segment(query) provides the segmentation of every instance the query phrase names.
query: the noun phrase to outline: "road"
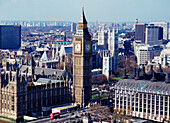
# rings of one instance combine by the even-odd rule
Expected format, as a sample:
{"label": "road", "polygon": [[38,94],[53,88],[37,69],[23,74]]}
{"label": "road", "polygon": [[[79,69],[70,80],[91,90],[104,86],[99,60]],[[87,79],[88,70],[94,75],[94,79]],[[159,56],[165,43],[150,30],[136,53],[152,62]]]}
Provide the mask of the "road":
{"label": "road", "polygon": [[70,119],[70,121],[74,120],[74,121],[80,118],[75,118],[75,116],[71,116],[71,112],[70,114],[66,114],[61,116],[60,118],[51,120],[50,117],[41,119],[34,121],[30,121],[30,123],[57,123],[61,122],[61,123],[65,122],[69,122]]}

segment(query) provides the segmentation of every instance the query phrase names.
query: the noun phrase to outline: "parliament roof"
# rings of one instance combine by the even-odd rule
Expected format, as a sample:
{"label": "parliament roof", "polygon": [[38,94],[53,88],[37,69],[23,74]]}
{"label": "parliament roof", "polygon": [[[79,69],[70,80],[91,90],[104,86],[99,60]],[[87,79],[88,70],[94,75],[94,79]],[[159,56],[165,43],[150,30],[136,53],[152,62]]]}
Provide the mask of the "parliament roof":
{"label": "parliament roof", "polygon": [[170,95],[170,84],[168,83],[162,82],[164,81],[159,81],[153,82],[149,80],[143,80],[127,79],[120,79],[118,83],[115,85],[115,89],[131,90],[132,91],[145,92],[150,93],[163,94]]}

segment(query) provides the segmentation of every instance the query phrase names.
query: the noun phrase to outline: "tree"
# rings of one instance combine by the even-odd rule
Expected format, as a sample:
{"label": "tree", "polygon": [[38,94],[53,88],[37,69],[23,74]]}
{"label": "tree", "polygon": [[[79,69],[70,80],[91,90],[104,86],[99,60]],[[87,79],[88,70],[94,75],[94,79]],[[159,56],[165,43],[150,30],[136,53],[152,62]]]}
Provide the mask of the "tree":
{"label": "tree", "polygon": [[67,71],[71,76],[73,74],[73,70],[72,72],[73,68],[73,64],[72,55],[70,54],[68,55],[64,57],[63,56],[63,60],[59,60],[61,61],[56,65],[56,69],[64,69],[65,64],[66,66]]}
{"label": "tree", "polygon": [[65,59],[65,63],[67,68],[67,72],[70,74],[73,74],[73,63],[72,54],[70,54],[66,56]]}
{"label": "tree", "polygon": [[102,74],[103,75],[97,76],[97,82],[100,83],[106,82],[107,80],[106,76]]}
{"label": "tree", "polygon": [[56,69],[63,69],[64,67],[64,63],[65,62],[61,61],[56,65]]}
{"label": "tree", "polygon": [[121,76],[123,75],[124,68],[126,68],[126,72],[130,74],[134,73],[133,72],[134,67],[136,67],[137,66],[136,61],[136,57],[137,56],[133,55],[132,56],[124,58],[124,59],[119,60],[118,68],[116,72],[118,72],[118,75]]}
{"label": "tree", "polygon": [[91,83],[93,83],[97,82],[97,76],[96,78],[93,74],[92,76]]}

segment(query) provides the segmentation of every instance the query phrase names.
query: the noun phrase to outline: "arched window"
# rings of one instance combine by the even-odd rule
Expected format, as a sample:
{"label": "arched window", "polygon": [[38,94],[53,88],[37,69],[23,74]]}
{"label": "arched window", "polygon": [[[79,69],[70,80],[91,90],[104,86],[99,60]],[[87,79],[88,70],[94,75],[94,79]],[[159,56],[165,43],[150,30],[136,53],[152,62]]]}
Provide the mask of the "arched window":
{"label": "arched window", "polygon": [[14,86],[12,86],[12,92],[14,92]]}

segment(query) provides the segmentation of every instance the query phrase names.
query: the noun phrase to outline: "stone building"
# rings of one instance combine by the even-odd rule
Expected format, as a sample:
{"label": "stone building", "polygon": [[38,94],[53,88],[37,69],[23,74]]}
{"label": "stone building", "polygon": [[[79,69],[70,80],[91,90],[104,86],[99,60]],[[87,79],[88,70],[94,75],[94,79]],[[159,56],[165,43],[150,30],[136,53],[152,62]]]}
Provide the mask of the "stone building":
{"label": "stone building", "polygon": [[49,110],[54,106],[70,103],[71,101],[71,94],[69,80],[69,76],[66,70],[60,70],[56,69],[46,68],[35,67],[35,63],[32,56],[29,65],[22,65],[16,64],[12,65],[4,63],[3,64],[5,69],[1,69],[0,76],[0,115],[14,119],[22,118],[25,115],[31,115],[36,112],[36,113],[41,112],[43,107],[48,108]]}
{"label": "stone building", "polygon": [[128,78],[126,75],[126,71],[124,74],[122,78],[116,85],[115,87],[114,108],[115,112],[123,114],[132,116],[161,122],[164,120],[169,120],[170,116],[170,73],[166,73],[162,72],[160,65],[158,71],[156,72],[153,71],[152,65],[150,71],[146,74],[143,66],[142,70],[137,69],[133,70],[135,71],[133,75]]}
{"label": "stone building", "polygon": [[92,45],[91,36],[88,30],[87,23],[84,12],[84,8],[83,8],[81,17],[79,21],[77,30],[73,40],[73,91],[73,99],[75,103],[80,104],[80,107],[84,107],[87,105],[91,98],[91,76],[92,58]]}
{"label": "stone building", "polygon": [[[65,65],[64,70],[58,69],[54,69],[37,65],[37,67],[32,55],[28,64],[28,58],[26,64],[22,63],[18,65],[16,61],[13,65],[5,61],[2,63],[3,67],[0,72],[0,116],[11,117],[9,118],[17,119],[21,118],[25,115],[31,115],[41,113],[45,109],[50,112],[50,109],[57,106],[61,106],[62,104],[75,103],[80,105],[80,107],[85,107],[89,102],[91,98],[91,81],[92,51],[92,47],[91,36],[88,31],[87,22],[84,14],[84,10],[83,10],[74,39],[73,44],[73,84],[72,81],[72,77],[68,75]],[[48,61],[47,55],[47,54],[43,56],[42,61]]]}

